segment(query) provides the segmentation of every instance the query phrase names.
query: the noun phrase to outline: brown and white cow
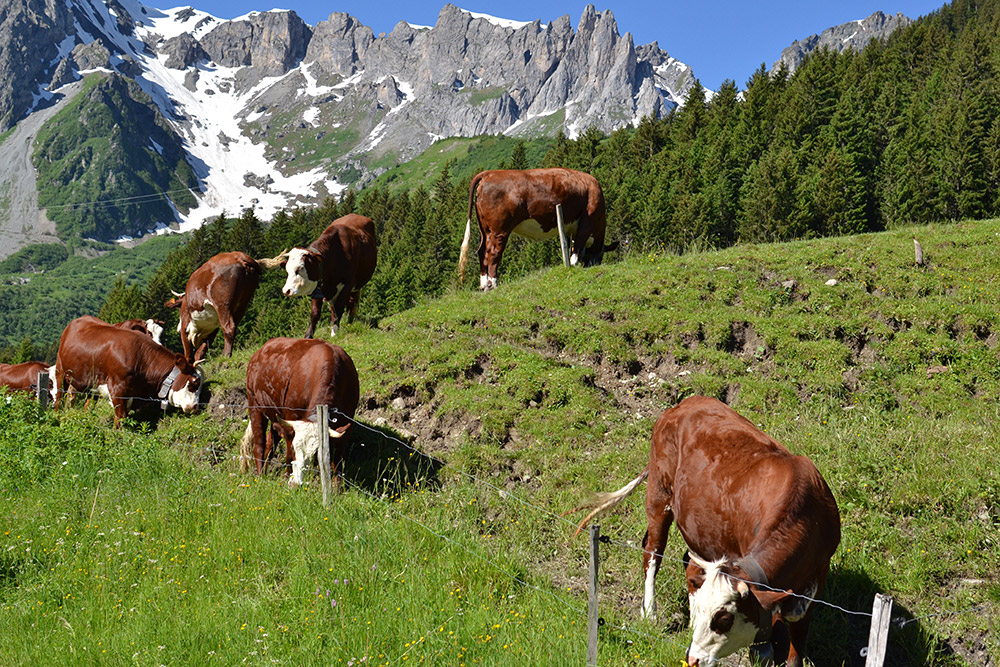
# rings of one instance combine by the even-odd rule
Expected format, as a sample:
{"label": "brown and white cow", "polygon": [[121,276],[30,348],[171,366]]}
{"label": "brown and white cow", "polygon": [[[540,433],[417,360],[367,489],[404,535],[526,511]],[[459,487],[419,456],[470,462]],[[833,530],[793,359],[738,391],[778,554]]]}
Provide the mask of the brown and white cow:
{"label": "brown and white cow", "polygon": [[36,390],[39,372],[47,372],[50,377],[50,396],[55,399],[54,367],[42,362],[33,361],[17,364],[0,364],[0,387],[5,387],[12,391],[21,391],[32,392]]}
{"label": "brown and white cow", "polygon": [[193,272],[188,281],[184,293],[174,293],[174,298],[163,304],[169,308],[180,308],[178,331],[181,335],[184,356],[191,362],[203,360],[209,347],[221,328],[224,338],[224,355],[231,357],[237,329],[259,284],[262,270],[277,267],[279,262],[268,259],[257,260],[242,252],[228,252],[215,255]]}
{"label": "brown and white cow", "polygon": [[[343,438],[352,423],[343,417],[353,418],[360,398],[359,382],[355,364],[341,347],[316,339],[275,338],[270,340],[253,355],[248,363],[246,386],[249,422],[241,443],[241,470],[247,471],[252,456],[259,476],[270,451],[264,444],[277,430],[286,443],[286,464],[291,460],[290,486],[302,485],[303,464],[317,454],[319,445],[316,421],[316,405],[330,406],[329,431],[331,438]],[[344,449],[339,440],[332,448],[331,470],[336,484],[336,470],[343,465]]]}
{"label": "brown and white cow", "polygon": [[795,455],[719,400],[692,396],[661,415],[654,426],[648,468],[620,490],[601,495],[579,509],[593,509],[580,525],[581,529],[596,515],[618,504],[648,476],[646,495],[647,529],[643,542],[645,586],[642,611],[644,617],[654,614],[654,580],[662,558],[670,523],[675,521],[691,555],[686,567],[693,634],[686,661],[694,667],[707,667],[755,641],[764,642],[757,652],[766,659],[774,652],[768,640],[773,621],[780,620],[787,626],[790,644],[786,665],[801,667],[806,650],[807,633],[812,613],[811,601],[824,587],[831,559],[840,541],[840,520],[836,501],[820,473],[807,457]]}
{"label": "brown and white cow", "polygon": [[558,235],[556,205],[562,205],[566,236],[572,238],[570,264],[599,265],[605,251],[616,249],[617,243],[605,247],[606,222],[605,199],[601,188],[596,179],[587,173],[564,168],[524,170],[493,170],[476,173],[470,184],[467,224],[461,248],[459,267],[460,279],[464,280],[471,232],[471,221],[474,207],[481,235],[478,253],[480,264],[480,288],[484,290],[496,287],[499,263],[511,232],[535,240],[551,239]]}
{"label": "brown and white cow", "polygon": [[361,290],[374,274],[377,258],[376,236],[374,222],[369,218],[355,214],[349,214],[333,221],[307,248],[295,248],[279,256],[288,276],[281,292],[286,296],[310,295],[312,299],[310,322],[305,338],[312,338],[325,300],[330,302],[332,335],[336,335],[341,317],[346,309],[351,317],[355,315]]}
{"label": "brown and white cow", "polygon": [[190,413],[197,408],[203,383],[203,374],[181,355],[168,350],[141,333],[116,327],[91,316],[83,316],[70,322],[61,335],[55,369],[57,393],[56,409],[68,391],[81,392],[96,389],[108,398],[114,408],[114,421],[116,428],[135,403],[160,403],[164,410],[168,404]]}

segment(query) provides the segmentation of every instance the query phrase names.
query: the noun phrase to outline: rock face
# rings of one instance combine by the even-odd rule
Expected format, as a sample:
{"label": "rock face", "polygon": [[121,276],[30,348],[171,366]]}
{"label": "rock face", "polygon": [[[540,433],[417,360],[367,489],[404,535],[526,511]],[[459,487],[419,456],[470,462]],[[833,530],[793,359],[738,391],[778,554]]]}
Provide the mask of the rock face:
{"label": "rock face", "polygon": [[5,83],[0,89],[0,132],[9,129],[33,107],[34,97],[32,93],[42,84],[46,87],[56,75],[55,69],[59,62],[60,46],[74,31],[72,16],[65,3],[60,0],[0,0],[0,76]]}
{"label": "rock face", "polygon": [[807,55],[814,50],[825,47],[838,52],[851,48],[860,51],[873,39],[884,39],[897,29],[910,24],[913,20],[900,13],[888,16],[879,10],[865,19],[850,22],[826,29],[820,34],[814,34],[802,40],[797,40],[783,50],[781,56],[772,66],[772,72],[776,71],[780,65],[784,64],[789,73],[793,72]]}

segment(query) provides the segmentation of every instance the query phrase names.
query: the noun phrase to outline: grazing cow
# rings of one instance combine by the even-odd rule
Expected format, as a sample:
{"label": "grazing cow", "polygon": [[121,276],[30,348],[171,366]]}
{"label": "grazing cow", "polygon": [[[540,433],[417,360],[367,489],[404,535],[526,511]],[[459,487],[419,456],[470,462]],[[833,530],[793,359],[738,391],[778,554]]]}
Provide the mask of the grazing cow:
{"label": "grazing cow", "polygon": [[57,409],[66,391],[82,392],[95,388],[108,398],[114,408],[114,421],[116,429],[135,401],[154,403],[159,402],[164,409],[169,403],[189,414],[197,408],[203,381],[202,373],[180,354],[174,353],[155,343],[147,336],[134,331],[121,329],[90,316],[84,316],[69,322],[60,339],[56,365]]}
{"label": "grazing cow", "polygon": [[47,372],[50,377],[50,397],[55,400],[54,367],[42,362],[33,361],[19,364],[0,364],[0,387],[5,387],[12,391],[18,391],[35,392],[37,385],[39,372]]}
{"label": "grazing cow", "polygon": [[243,252],[229,252],[215,255],[193,272],[188,281],[184,294],[173,293],[175,298],[168,301],[163,305],[170,308],[180,308],[178,331],[181,335],[184,356],[192,363],[204,359],[208,347],[221,329],[224,337],[224,355],[231,357],[237,327],[242,319],[259,284],[262,269],[269,269],[278,266],[279,262],[268,259],[256,260]]}
{"label": "grazing cow", "polygon": [[[248,364],[246,386],[249,422],[241,443],[241,470],[246,471],[249,466],[251,454],[256,464],[256,472],[259,476],[270,450],[265,448],[265,438],[272,439],[276,429],[286,442],[286,464],[291,460],[290,486],[301,485],[304,462],[317,454],[319,443],[316,421],[316,405],[326,405],[331,408],[329,431],[331,438],[341,438],[350,428],[351,422],[335,414],[334,409],[352,419],[355,414],[360,396],[358,375],[354,363],[341,347],[320,340],[308,339],[276,338],[270,340],[253,355]],[[339,482],[334,474],[343,461],[344,449],[339,440],[332,448],[332,459],[330,463],[335,485]]]}
{"label": "grazing cow", "polygon": [[571,264],[595,265],[601,262],[604,252],[614,250],[617,243],[605,247],[606,219],[604,195],[596,179],[587,173],[564,168],[522,170],[494,170],[481,172],[474,176],[470,184],[467,224],[461,248],[459,267],[460,278],[464,280],[471,230],[471,220],[474,207],[481,234],[479,252],[481,290],[496,288],[498,266],[510,234],[515,233],[534,240],[550,239],[558,235],[556,205],[562,205],[566,235],[572,237]]}
{"label": "grazing cow", "polygon": [[642,611],[644,617],[654,614],[654,580],[662,558],[670,524],[674,520],[690,552],[686,568],[693,635],[686,661],[694,667],[707,667],[757,640],[765,647],[756,651],[767,661],[774,652],[769,640],[774,619],[786,624],[790,643],[786,665],[801,667],[812,613],[811,601],[824,586],[831,558],[840,542],[840,521],[836,501],[822,476],[808,458],[795,455],[724,404],[712,398],[690,397],[661,415],[654,426],[648,467],[636,478],[616,492],[602,494],[578,509],[593,509],[580,525],[581,529],[597,514],[618,504],[648,476],[645,505],[648,523],[643,541],[645,586]]}
{"label": "grazing cow", "polygon": [[356,214],[349,214],[333,221],[307,248],[294,248],[276,257],[287,272],[287,279],[282,289],[284,296],[310,295],[312,299],[310,323],[304,338],[311,339],[321,313],[323,300],[330,302],[332,335],[336,335],[341,317],[346,309],[352,319],[356,312],[361,290],[374,274],[377,257],[375,228],[372,219]]}

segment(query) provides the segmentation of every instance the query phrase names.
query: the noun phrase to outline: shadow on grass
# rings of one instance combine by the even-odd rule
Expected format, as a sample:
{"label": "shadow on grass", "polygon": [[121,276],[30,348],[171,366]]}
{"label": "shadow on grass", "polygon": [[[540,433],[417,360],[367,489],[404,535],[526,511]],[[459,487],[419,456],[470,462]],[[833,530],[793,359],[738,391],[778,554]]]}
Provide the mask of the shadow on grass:
{"label": "shadow on grass", "polygon": [[345,457],[344,474],[349,484],[357,486],[363,491],[376,496],[394,496],[407,491],[436,490],[439,486],[438,473],[444,462],[427,455],[408,445],[401,436],[390,428],[372,426],[356,420],[345,445]]}
{"label": "shadow on grass", "polygon": [[[872,606],[876,593],[886,594],[866,573],[848,569],[834,568],[830,573],[821,600],[856,613],[848,613],[825,604],[816,605],[810,631],[809,656],[816,667],[863,667],[866,663],[866,656],[872,618]],[[957,656],[948,638],[938,637],[920,623],[905,606],[894,600],[891,615],[888,646],[884,663],[885,667],[918,667],[926,665],[959,665],[967,663]]]}

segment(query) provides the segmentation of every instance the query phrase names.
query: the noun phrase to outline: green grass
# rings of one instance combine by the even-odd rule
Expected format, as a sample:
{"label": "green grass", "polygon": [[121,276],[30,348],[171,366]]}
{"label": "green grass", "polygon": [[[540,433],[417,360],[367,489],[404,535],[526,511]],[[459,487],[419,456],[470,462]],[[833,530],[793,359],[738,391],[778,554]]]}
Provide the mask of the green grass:
{"label": "green grass", "polygon": [[[9,518],[0,546],[0,651],[10,664],[37,664],[53,654],[70,664],[202,664],[390,664],[577,665],[585,662],[587,546],[557,514],[631,479],[646,463],[651,425],[662,410],[693,393],[719,396],[795,452],[811,456],[837,496],[844,531],[822,599],[853,611],[869,612],[875,592],[890,594],[907,626],[890,630],[889,665],[978,665],[1000,660],[1000,636],[989,620],[1000,615],[1000,481],[996,461],[1000,411],[1000,263],[993,252],[1000,221],[986,221],[675,256],[649,255],[585,270],[553,267],[485,294],[459,291],[378,323],[348,323],[337,339],[357,363],[363,394],[358,418],[412,434],[414,450],[383,436],[384,427],[357,430],[346,461],[346,487],[324,511],[313,477],[305,488],[290,492],[281,478],[239,476],[234,459],[240,436],[243,369],[253,349],[241,348],[228,360],[209,353],[211,408],[194,417],[168,415],[152,430],[138,426],[112,432],[109,406],[36,416],[30,405],[0,401],[0,514]],[[642,622],[639,542],[646,524],[641,492],[600,520],[612,544],[602,545],[600,665],[676,665],[689,641],[681,540],[673,530],[657,586],[658,620]],[[810,654],[815,666],[854,664],[868,634],[868,619],[820,605],[811,629]],[[913,266],[912,234],[922,242],[929,267]]]}

